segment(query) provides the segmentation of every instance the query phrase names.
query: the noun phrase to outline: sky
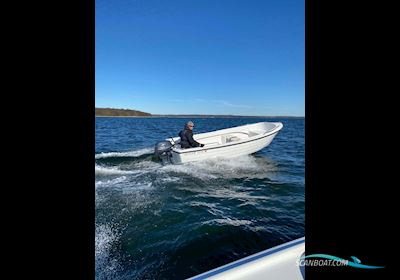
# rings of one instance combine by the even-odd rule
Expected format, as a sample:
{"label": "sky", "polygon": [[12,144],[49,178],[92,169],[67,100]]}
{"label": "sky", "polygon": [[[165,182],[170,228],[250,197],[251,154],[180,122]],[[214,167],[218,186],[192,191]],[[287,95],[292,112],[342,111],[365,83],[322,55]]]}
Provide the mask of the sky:
{"label": "sky", "polygon": [[305,116],[304,90],[305,84],[305,37],[304,0],[96,0],[95,63],[95,107],[102,107],[132,109],[157,114],[223,114],[265,116]]}

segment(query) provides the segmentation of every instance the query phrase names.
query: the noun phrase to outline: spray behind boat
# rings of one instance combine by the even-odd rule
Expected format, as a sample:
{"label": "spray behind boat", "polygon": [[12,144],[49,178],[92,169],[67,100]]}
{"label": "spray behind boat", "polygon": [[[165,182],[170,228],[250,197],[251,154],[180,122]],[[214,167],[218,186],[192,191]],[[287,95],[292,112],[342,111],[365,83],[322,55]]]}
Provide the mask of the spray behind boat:
{"label": "spray behind boat", "polygon": [[172,163],[171,159],[172,155],[171,151],[172,149],[176,144],[171,136],[171,141],[166,140],[156,143],[154,152],[157,157],[162,160],[162,163],[165,164]]}

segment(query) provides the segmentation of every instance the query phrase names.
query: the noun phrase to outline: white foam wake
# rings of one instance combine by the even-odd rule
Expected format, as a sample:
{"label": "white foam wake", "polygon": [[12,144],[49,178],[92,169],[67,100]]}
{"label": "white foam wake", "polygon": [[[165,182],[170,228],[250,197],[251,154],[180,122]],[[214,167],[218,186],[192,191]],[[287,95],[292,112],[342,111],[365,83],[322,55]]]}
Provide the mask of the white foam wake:
{"label": "white foam wake", "polygon": [[218,158],[195,162],[178,165],[167,165],[162,167],[161,171],[183,173],[201,179],[213,179],[222,178],[226,179],[241,178],[257,178],[262,179],[271,176],[273,172],[278,171],[273,161],[263,158],[258,158],[249,155],[247,156],[242,156],[230,159]]}
{"label": "white foam wake", "polygon": [[142,149],[130,151],[122,152],[114,152],[100,153],[95,155],[95,159],[105,158],[118,157],[138,157],[142,155],[149,154],[153,153],[154,149],[154,148],[147,147]]}
{"label": "white foam wake", "polygon": [[125,176],[120,176],[122,177],[118,177],[110,180],[101,181],[103,180],[97,181],[95,183],[96,190],[98,187],[102,187],[113,186],[122,182],[126,181],[127,177]]}
{"label": "white foam wake", "polygon": [[95,167],[95,174],[96,176],[103,175],[116,175],[133,174],[138,173],[138,171],[122,170],[115,167],[108,167],[100,166],[96,164]]}
{"label": "white foam wake", "polygon": [[232,219],[228,217],[227,218],[219,219],[215,219],[208,221],[202,223],[205,224],[216,224],[234,226],[238,227],[242,226],[251,225],[252,223],[252,221],[246,220]]}

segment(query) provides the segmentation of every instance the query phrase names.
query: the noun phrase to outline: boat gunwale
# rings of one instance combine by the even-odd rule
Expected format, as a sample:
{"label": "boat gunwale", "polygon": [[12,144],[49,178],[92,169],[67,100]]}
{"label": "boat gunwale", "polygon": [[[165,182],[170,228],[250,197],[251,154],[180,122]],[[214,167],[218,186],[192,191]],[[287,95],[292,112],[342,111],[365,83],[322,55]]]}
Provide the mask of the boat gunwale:
{"label": "boat gunwale", "polygon": [[221,266],[202,273],[189,278],[186,280],[195,280],[206,279],[213,276],[217,275],[230,270],[263,258],[268,257],[279,252],[304,244],[305,244],[305,237],[302,237],[276,246],[262,251],[246,257]]}
{"label": "boat gunwale", "polygon": [[227,143],[212,147],[208,148],[202,147],[198,147],[194,148],[184,149],[180,151],[173,148],[171,151],[176,153],[179,154],[187,153],[191,153],[199,151],[204,151],[214,149],[218,149],[232,146],[237,145],[239,145],[254,141],[259,140],[264,138],[278,133],[283,127],[283,126],[280,122],[280,126],[279,126],[271,131],[260,135],[256,135],[252,138],[247,139],[235,142]]}

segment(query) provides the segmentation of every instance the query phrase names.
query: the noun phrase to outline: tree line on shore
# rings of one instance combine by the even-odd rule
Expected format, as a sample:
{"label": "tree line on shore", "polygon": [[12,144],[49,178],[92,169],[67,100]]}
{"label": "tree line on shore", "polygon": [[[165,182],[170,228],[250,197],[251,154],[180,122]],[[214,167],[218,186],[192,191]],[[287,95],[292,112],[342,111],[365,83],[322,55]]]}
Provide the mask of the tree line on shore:
{"label": "tree line on shore", "polygon": [[149,113],[144,112],[135,110],[127,109],[123,109],[105,108],[95,108],[95,115],[98,116],[151,116],[151,114]]}

